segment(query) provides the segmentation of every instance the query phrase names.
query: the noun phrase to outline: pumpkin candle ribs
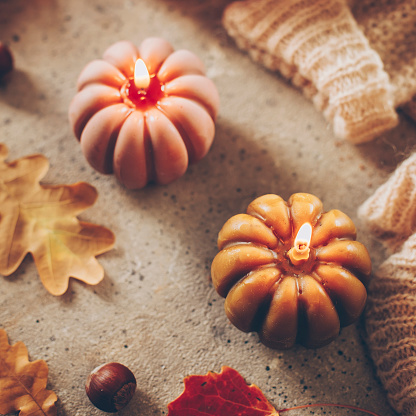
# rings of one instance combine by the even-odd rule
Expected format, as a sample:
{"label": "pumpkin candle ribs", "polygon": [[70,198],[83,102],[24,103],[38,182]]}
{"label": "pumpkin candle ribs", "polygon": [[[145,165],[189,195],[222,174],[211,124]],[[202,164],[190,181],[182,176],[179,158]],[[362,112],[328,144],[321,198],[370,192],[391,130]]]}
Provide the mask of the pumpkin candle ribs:
{"label": "pumpkin candle ribs", "polygon": [[[323,211],[322,202],[315,196],[303,193],[292,194],[287,203],[277,195],[264,195],[251,202],[245,214],[235,215],[226,222],[218,235],[218,246],[220,251],[213,260],[211,271],[213,284],[219,294],[225,298],[225,308],[227,316],[236,327],[245,332],[256,331],[265,345],[278,349],[290,348],[297,342],[309,348],[314,348],[326,345],[337,337],[341,327],[351,324],[360,316],[364,308],[367,296],[366,287],[371,270],[371,261],[367,250],[364,245],[356,241],[356,229],[350,218],[339,210]],[[300,234],[304,224],[310,224],[311,228],[304,239]]]}

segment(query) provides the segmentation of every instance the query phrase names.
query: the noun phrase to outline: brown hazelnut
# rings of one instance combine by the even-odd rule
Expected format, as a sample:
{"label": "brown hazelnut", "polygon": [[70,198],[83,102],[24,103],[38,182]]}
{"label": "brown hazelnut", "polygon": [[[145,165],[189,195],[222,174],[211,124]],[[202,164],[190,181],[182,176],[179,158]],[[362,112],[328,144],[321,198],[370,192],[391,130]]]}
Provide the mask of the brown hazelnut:
{"label": "brown hazelnut", "polygon": [[7,45],[6,45],[2,42],[0,42],[0,79],[9,72],[13,69],[13,58],[10,50]]}
{"label": "brown hazelnut", "polygon": [[86,393],[92,403],[99,409],[105,412],[114,413],[120,410],[126,406],[134,395],[136,388],[136,380],[134,374],[125,366],[119,363],[112,362],[99,366],[92,371],[88,377],[86,383]]}

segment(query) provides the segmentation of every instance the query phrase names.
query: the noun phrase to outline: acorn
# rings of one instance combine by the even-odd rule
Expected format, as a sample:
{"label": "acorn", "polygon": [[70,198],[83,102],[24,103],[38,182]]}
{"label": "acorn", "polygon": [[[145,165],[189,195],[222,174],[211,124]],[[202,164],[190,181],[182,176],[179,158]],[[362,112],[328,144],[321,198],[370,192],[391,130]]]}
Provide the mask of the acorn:
{"label": "acorn", "polygon": [[114,362],[101,365],[95,368],[88,377],[86,383],[86,393],[92,404],[102,411],[110,413],[114,413],[124,408],[132,398],[136,389],[136,380],[134,375],[129,368],[119,363]]}
{"label": "acorn", "polygon": [[13,57],[11,52],[7,45],[0,41],[0,79],[8,73],[12,71],[13,67]]}

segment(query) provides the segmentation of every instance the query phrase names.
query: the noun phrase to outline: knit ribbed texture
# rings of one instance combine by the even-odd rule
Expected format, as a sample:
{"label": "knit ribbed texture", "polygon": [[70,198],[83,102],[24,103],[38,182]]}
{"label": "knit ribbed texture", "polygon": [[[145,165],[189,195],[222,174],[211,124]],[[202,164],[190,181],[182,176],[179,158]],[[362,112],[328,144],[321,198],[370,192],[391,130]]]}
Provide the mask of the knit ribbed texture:
{"label": "knit ribbed texture", "polygon": [[416,416],[416,234],[413,234],[404,244],[401,251],[389,257],[381,266],[369,287],[369,295],[366,313],[366,323],[367,341],[378,375],[386,390],[389,402],[396,411],[404,416]]}
{"label": "knit ribbed texture", "polygon": [[406,106],[416,94],[416,2],[412,0],[357,0],[352,10],[355,17],[373,49],[378,53],[384,65],[385,71],[389,74],[391,83],[393,87],[394,101],[396,106]]}
{"label": "knit ribbed texture", "polygon": [[359,209],[359,215],[375,236],[383,240],[394,253],[382,264],[373,277],[368,289],[368,301],[365,316],[367,340],[370,352],[379,377],[387,392],[388,399],[394,409],[403,416],[416,416],[416,216],[416,153],[409,158],[401,164],[387,182],[378,189]]}
{"label": "knit ribbed texture", "polygon": [[397,118],[392,87],[379,55],[370,45],[351,13],[350,6],[357,2],[342,0],[247,0],[232,3],[224,10],[223,25],[241,49],[248,51],[252,58],[273,71],[278,71],[311,98],[316,106],[333,125],[335,134],[339,137],[348,139],[354,143],[358,143],[370,140],[396,125]]}
{"label": "knit ribbed texture", "polygon": [[416,232],[416,153],[414,153],[398,167],[386,183],[379,187],[373,195],[362,204],[358,211],[359,216],[363,219],[365,225],[373,235],[382,240],[391,252],[396,252],[406,239],[412,234]]}

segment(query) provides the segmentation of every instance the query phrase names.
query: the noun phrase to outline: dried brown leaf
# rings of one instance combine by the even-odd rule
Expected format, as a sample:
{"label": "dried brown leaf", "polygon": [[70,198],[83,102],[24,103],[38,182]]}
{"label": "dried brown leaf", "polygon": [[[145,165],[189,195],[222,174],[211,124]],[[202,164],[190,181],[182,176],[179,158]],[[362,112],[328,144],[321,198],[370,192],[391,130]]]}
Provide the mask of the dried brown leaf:
{"label": "dried brown leaf", "polygon": [[46,389],[48,373],[48,367],[45,361],[40,360],[29,362],[27,348],[21,341],[13,345],[9,345],[6,331],[0,328],[0,414],[7,414],[20,411],[19,416],[55,416],[57,412],[55,404],[57,397],[54,392]]}
{"label": "dried brown leaf", "polygon": [[0,143],[0,238],[2,242],[0,249],[0,273],[7,276],[14,272],[28,253],[32,254],[42,282],[47,290],[54,295],[62,295],[68,288],[69,278],[73,277],[88,284],[98,284],[102,279],[105,271],[94,257],[109,250],[114,246],[114,234],[104,227],[80,221],[75,217],[94,203],[97,197],[97,191],[89,184],[82,182],[71,185],[43,185],[39,183],[48,170],[48,161],[43,155],[31,155],[9,163],[4,162],[7,156],[7,147]]}

